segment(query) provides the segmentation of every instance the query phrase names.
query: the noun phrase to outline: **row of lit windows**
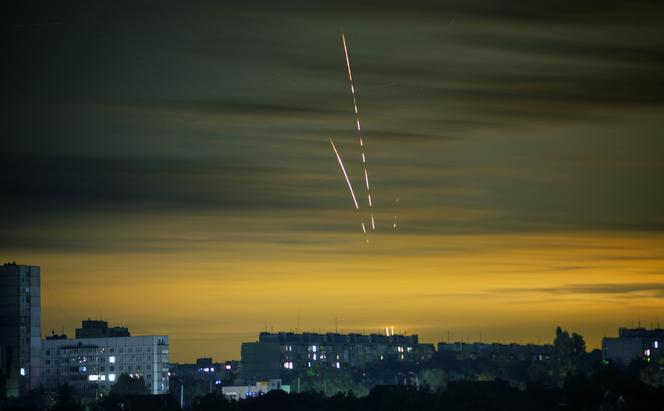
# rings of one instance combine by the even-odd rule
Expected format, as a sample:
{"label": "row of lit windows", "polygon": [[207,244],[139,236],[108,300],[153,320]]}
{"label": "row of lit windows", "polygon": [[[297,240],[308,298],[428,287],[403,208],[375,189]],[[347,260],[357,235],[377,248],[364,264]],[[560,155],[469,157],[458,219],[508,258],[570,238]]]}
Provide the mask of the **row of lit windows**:
{"label": "row of lit windows", "polygon": [[[99,353],[103,354],[107,351],[105,347],[100,348],[82,347],[77,347],[73,348],[63,348],[58,350],[58,354],[65,355],[74,353],[85,354],[90,354]],[[153,346],[137,347],[133,347],[131,346],[126,349],[127,353],[152,352],[153,350]],[[118,353],[124,353],[125,347],[119,347],[117,350]],[[46,357],[51,355],[51,350],[46,348],[45,353]],[[115,347],[109,348],[109,353],[115,353]],[[163,350],[163,353],[168,353],[168,350]]]}
{"label": "row of lit windows", "polygon": [[[106,372],[103,370],[95,371],[97,370],[89,370],[93,374],[88,374],[88,381],[107,381]],[[108,370],[112,372],[108,376],[108,381],[115,381],[115,375],[118,373],[114,373],[113,370]],[[55,381],[55,379],[50,377],[51,374],[56,374],[49,372],[52,370],[46,370],[47,381]],[[152,374],[145,375],[146,379],[146,383],[150,383],[152,378]],[[143,373],[139,372],[128,374],[132,377],[137,376],[143,376]],[[166,371],[160,374],[163,381],[168,379]],[[159,379],[160,373],[155,374]],[[69,375],[67,378],[72,379]],[[139,369],[134,371],[140,371]],[[127,371],[132,371],[128,369]],[[146,369],[147,372],[147,366]]]}
{"label": "row of lit windows", "polygon": [[[98,367],[100,368],[92,367],[81,366],[77,367],[60,367],[61,372],[81,372],[96,371],[97,369],[102,372],[106,371],[106,367]],[[125,366],[123,365],[117,366],[117,370],[122,371],[140,371],[144,369],[148,370],[152,368],[151,365],[129,365]],[[108,369],[110,371],[116,371],[116,366],[109,366]],[[50,369],[46,368],[46,373],[49,373]]]}
{"label": "row of lit windows", "polygon": [[[352,344],[354,345],[345,344],[342,349],[343,351],[362,350],[369,352],[383,350],[381,351],[395,350],[399,352],[412,352],[414,347],[412,347],[381,345],[370,345]],[[308,352],[312,352],[339,351],[338,346],[324,346],[312,345],[306,347]],[[281,350],[287,352],[293,352],[293,345],[287,345],[285,346],[281,346]],[[296,348],[305,348],[302,346],[296,346]]]}
{"label": "row of lit windows", "polygon": [[[282,354],[282,358],[287,359],[304,359],[302,358],[317,360],[324,360],[328,358],[332,358],[339,359],[343,357],[344,360],[363,358],[376,357],[378,356],[377,353],[366,353],[366,355],[359,355],[355,353],[344,351],[339,354],[332,352],[325,353],[321,350],[320,353],[315,352],[301,353],[286,353]],[[400,348],[397,352],[400,353],[400,357],[404,357],[404,352],[411,353],[414,351],[408,349],[412,347],[403,348],[405,347],[397,347]]]}
{"label": "row of lit windows", "polygon": [[[283,365],[284,368],[292,370],[294,367],[294,363],[291,361],[286,361],[288,362],[284,362]],[[332,367],[338,369],[342,368],[341,367],[341,363],[338,361],[331,363]],[[312,365],[312,363],[311,362],[307,362],[307,366],[309,369]]]}
{"label": "row of lit windows", "polygon": [[[76,363],[106,363],[106,357],[86,356],[82,356],[80,357],[73,357],[69,358],[57,359],[53,360],[55,364],[65,363],[69,362]],[[108,357],[108,362],[111,363],[120,362],[119,360],[122,358],[126,361],[130,361],[132,362],[145,360],[148,361],[152,361],[153,358],[152,355],[143,356],[134,354],[135,355],[127,355],[123,357],[116,357],[112,355]],[[162,356],[161,359],[162,362],[167,362],[168,360],[166,356]],[[47,365],[51,364],[51,359],[45,359],[45,364]]]}

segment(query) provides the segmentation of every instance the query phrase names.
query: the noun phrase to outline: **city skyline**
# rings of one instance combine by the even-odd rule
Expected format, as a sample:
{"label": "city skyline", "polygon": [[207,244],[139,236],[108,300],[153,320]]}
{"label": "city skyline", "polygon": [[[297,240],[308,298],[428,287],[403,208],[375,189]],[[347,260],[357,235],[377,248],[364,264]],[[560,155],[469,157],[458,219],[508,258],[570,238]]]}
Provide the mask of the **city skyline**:
{"label": "city skyline", "polygon": [[[196,358],[239,359],[241,345],[265,329],[381,332],[387,325],[420,336],[421,341],[433,343],[453,339],[550,343],[557,325],[583,335],[590,349],[621,326],[658,324],[664,316],[664,201],[660,182],[664,174],[663,103],[664,8],[651,2],[560,2],[550,9],[519,0],[498,7],[481,2],[343,2],[331,5],[261,3],[261,10],[238,5],[162,3],[158,8],[133,3],[125,9],[99,4],[94,9],[48,4],[37,13],[24,4],[1,20],[9,42],[7,75],[3,76],[3,148],[0,152],[0,261],[41,267],[42,334],[72,332],[82,319],[100,317],[140,335],[169,334],[172,362],[191,362]],[[341,35],[346,33],[366,147],[377,228],[363,236],[359,223],[367,219],[366,192],[358,193],[360,212],[355,209],[328,138],[333,138],[355,188],[362,190],[363,174]]]}

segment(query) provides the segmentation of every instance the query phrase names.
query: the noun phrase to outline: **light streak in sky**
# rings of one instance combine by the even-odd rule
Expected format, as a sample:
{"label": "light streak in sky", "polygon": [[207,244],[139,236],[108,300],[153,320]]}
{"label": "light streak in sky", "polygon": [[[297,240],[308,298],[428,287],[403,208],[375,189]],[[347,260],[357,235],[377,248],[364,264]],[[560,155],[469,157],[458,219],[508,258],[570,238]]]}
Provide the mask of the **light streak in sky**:
{"label": "light streak in sky", "polygon": [[[333,140],[330,137],[329,139],[341,169],[345,178],[354,203],[356,209],[359,210],[359,206],[355,196],[354,190],[353,189],[349,178],[340,156],[334,144]],[[363,230],[366,232],[364,229],[364,224],[362,223]]]}
{"label": "light streak in sky", "polygon": [[360,124],[358,108],[354,84],[347,45],[345,35],[342,30],[342,40],[344,52],[350,84],[353,101],[356,124],[361,149],[362,163],[363,163],[368,202],[370,211],[372,225],[372,230],[375,230],[375,224],[372,210],[372,202],[366,163],[366,158],[364,150],[364,143],[361,134],[361,124]]}
{"label": "light streak in sky", "polygon": [[396,198],[395,201],[395,213],[393,221],[393,228],[396,230],[398,227],[398,218],[396,214],[398,210],[399,200],[399,198]]}

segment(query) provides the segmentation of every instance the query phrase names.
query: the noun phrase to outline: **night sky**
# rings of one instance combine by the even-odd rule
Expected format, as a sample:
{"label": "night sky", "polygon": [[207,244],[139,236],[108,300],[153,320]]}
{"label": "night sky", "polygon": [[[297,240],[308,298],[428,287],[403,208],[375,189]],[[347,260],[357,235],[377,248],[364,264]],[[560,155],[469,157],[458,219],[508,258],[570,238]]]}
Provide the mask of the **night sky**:
{"label": "night sky", "polygon": [[[462,340],[550,343],[556,324],[583,334],[591,348],[623,326],[656,324],[664,313],[664,4],[659,1],[380,1],[320,2],[71,2],[5,2],[0,9],[3,48],[0,138],[0,261],[42,266],[42,334],[69,333],[82,319],[102,317],[114,325],[128,325],[133,334],[169,334],[172,361],[191,361],[197,357],[239,358],[240,342],[255,340],[261,330],[335,331],[335,317],[341,332],[377,332],[393,324],[396,332],[419,333],[421,341]],[[365,238],[359,224],[367,215],[359,147],[340,34],[347,35],[365,141],[377,228]],[[327,138],[336,142],[362,204],[356,212]],[[399,230],[391,228],[394,214],[398,215]]]}

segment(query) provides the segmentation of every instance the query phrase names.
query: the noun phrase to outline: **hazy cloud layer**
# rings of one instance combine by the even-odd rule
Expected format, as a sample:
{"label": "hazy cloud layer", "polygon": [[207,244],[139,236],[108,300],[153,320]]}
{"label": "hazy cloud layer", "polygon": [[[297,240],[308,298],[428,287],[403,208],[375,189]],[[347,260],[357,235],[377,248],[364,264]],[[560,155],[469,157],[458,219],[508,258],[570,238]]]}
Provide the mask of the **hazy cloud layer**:
{"label": "hazy cloud layer", "polygon": [[494,291],[513,293],[544,293],[564,295],[570,295],[579,294],[583,295],[600,294],[617,294],[621,295],[635,293],[643,293],[653,295],[659,298],[664,297],[664,284],[660,283],[607,283],[603,284],[571,284],[559,287],[525,288],[521,288],[499,289]]}

